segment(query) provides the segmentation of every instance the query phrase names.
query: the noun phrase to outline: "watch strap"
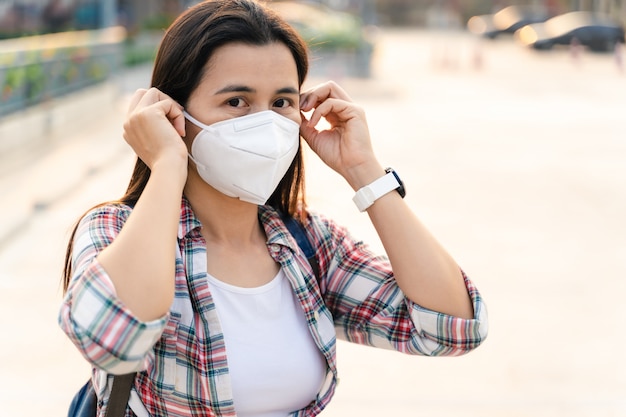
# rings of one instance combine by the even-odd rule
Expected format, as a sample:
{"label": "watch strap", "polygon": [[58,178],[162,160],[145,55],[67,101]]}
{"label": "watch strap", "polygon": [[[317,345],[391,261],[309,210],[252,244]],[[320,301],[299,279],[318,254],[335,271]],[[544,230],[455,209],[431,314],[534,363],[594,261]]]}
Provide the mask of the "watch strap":
{"label": "watch strap", "polygon": [[361,188],[357,191],[353,198],[353,200],[359,210],[362,212],[366,210],[378,199],[390,192],[395,190],[401,186],[393,172],[389,172],[368,185]]}

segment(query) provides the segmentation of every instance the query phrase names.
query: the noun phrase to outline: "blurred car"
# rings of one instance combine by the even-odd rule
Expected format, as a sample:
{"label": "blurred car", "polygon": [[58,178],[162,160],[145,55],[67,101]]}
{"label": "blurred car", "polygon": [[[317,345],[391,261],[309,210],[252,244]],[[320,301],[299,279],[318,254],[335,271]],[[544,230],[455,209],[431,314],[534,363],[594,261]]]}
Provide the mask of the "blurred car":
{"label": "blurred car", "polygon": [[543,8],[527,6],[510,6],[502,9],[494,14],[479,15],[471,17],[468,21],[467,26],[469,31],[478,35],[493,39],[502,34],[513,34],[520,28],[529,24],[544,22],[550,17]]}
{"label": "blurred car", "polygon": [[594,51],[613,52],[617,43],[624,43],[624,27],[607,16],[583,11],[577,11],[564,14],[554,17],[542,23],[532,24],[523,27],[515,33],[516,39],[524,45],[540,50],[547,50],[556,45],[569,45],[575,42]]}

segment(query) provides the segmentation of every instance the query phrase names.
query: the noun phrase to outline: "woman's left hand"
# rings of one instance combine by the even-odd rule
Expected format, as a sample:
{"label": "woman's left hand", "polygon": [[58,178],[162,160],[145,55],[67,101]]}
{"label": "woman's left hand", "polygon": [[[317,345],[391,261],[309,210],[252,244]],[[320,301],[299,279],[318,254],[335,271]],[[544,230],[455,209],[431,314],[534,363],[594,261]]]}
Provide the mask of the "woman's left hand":
{"label": "woman's left hand", "polygon": [[[344,177],[353,188],[357,189],[384,173],[374,154],[371,142],[365,113],[361,107],[354,103],[345,91],[334,82],[330,81],[313,88],[301,94],[300,109],[304,113],[313,110],[309,119],[303,114],[300,132],[311,148],[327,165]],[[317,130],[316,125],[324,117],[331,127],[325,130]]]}
{"label": "woman's left hand", "polygon": [[[459,317],[473,318],[473,309],[461,271],[456,263],[421,223],[398,193],[390,192],[377,200],[368,210],[368,214],[377,231],[392,265],[395,280],[408,298],[423,307]],[[386,174],[374,155],[364,111],[350,100],[346,92],[333,82],[328,82],[301,94],[301,112],[313,111],[308,120],[303,113],[300,134],[327,165],[344,177],[355,191]],[[325,130],[318,130],[314,127],[324,117],[331,126]]]}

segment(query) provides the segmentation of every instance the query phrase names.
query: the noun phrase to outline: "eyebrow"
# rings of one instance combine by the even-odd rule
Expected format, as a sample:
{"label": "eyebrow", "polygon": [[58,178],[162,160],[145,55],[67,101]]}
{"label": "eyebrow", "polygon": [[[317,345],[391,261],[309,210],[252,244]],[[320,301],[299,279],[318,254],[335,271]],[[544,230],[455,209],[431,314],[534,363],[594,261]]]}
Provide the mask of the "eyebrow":
{"label": "eyebrow", "polygon": [[299,90],[291,87],[285,87],[280,89],[275,93],[280,94],[292,94],[299,95]]}
{"label": "eyebrow", "polygon": [[[247,86],[243,85],[229,85],[222,88],[215,93],[215,95],[237,92],[252,93],[256,92],[256,90]],[[292,87],[284,87],[277,90],[275,94],[291,94],[298,95],[300,91]]]}

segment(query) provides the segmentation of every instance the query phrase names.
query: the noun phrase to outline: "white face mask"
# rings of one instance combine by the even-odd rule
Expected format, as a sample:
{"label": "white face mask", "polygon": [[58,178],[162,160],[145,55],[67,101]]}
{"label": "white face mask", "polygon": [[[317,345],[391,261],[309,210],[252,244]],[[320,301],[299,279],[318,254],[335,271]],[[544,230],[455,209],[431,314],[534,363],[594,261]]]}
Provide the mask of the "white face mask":
{"label": "white face mask", "polygon": [[195,162],[200,177],[210,185],[227,196],[236,197],[244,201],[260,205],[265,204],[272,194],[292,163],[299,146],[299,124],[271,110],[267,110],[236,118],[226,120],[210,125],[203,124],[184,111],[185,117],[192,123],[201,128],[192,145],[190,158]]}

